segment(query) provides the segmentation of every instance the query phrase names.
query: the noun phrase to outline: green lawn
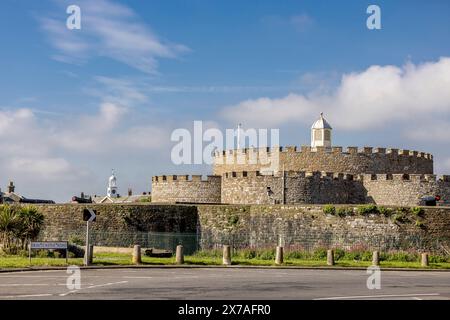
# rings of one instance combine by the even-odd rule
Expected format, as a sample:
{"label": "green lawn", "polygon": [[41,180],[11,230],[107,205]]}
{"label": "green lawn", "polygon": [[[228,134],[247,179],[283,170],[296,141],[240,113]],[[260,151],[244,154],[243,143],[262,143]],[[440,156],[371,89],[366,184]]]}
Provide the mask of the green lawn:
{"label": "green lawn", "polygon": [[[131,256],[126,254],[108,253],[98,253],[94,255],[94,265],[131,265]],[[0,256],[0,268],[26,268],[30,266],[28,257],[13,256]],[[185,256],[185,264],[190,265],[222,265],[222,259],[218,257]],[[287,259],[283,265],[288,266],[321,267],[326,267],[326,260],[313,260]],[[62,258],[32,258],[32,266],[66,266],[66,260]],[[275,265],[273,260],[250,259],[234,258],[233,265],[262,266],[271,266]],[[386,261],[381,261],[380,266],[386,268],[390,267],[395,268],[421,268],[420,262]],[[142,261],[144,265],[168,265],[175,264],[175,258],[157,258],[142,256]],[[335,266],[342,267],[367,267],[372,264],[368,261],[346,261],[338,260]],[[444,269],[450,269],[450,263],[431,263],[429,268]],[[70,265],[82,265],[84,260],[80,257],[67,260]]]}

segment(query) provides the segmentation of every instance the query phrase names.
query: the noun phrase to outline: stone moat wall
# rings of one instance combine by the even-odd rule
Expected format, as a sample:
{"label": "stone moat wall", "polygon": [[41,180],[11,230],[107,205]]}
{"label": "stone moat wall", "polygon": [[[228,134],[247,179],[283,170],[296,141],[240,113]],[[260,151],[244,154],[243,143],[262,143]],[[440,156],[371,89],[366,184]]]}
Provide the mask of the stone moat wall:
{"label": "stone moat wall", "polygon": [[[40,235],[41,240],[64,240],[74,236],[83,237],[86,223],[82,221],[82,210],[88,207],[97,211],[97,221],[90,224],[95,245],[110,246],[130,246],[134,244],[166,248],[170,249],[180,243],[188,245],[191,251],[201,248],[215,248],[227,243],[237,247],[273,247],[281,241],[287,246],[293,246],[306,249],[329,246],[346,247],[355,245],[385,248],[413,248],[440,251],[450,250],[450,207],[424,207],[424,213],[419,217],[409,214],[400,222],[380,214],[346,216],[342,217],[324,214],[322,206],[288,205],[175,205],[153,204],[99,204],[95,205],[71,204],[61,205],[38,205],[39,210],[45,215],[45,225]],[[416,225],[418,218],[422,223],[421,228]]]}

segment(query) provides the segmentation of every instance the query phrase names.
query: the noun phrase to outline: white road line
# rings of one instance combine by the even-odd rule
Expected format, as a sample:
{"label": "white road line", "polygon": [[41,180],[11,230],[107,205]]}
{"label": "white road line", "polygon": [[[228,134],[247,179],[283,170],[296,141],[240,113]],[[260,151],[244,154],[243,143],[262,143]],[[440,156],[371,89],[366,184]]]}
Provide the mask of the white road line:
{"label": "white road line", "polygon": [[[28,286],[65,286],[68,284],[64,283],[58,283],[52,284],[48,283],[44,283],[30,284],[26,283],[24,284],[0,284],[0,287],[11,287]],[[92,283],[89,283],[89,285],[92,285]]]}
{"label": "white road line", "polygon": [[128,283],[128,281],[121,281],[119,282],[114,282],[102,284],[97,285],[93,285],[83,288],[75,290],[70,291],[65,293],[59,294],[59,296],[66,296],[72,293],[74,293],[78,292],[82,290],[90,289],[94,288],[101,287],[109,286],[119,284]]}
{"label": "white road line", "polygon": [[441,295],[437,293],[432,293],[428,294],[424,293],[425,294],[403,294],[377,295],[357,296],[341,296],[335,297],[319,298],[313,299],[316,300],[329,300],[350,299],[355,299],[374,298],[386,298],[393,297],[391,298],[398,297],[408,297],[429,296],[437,296]]}
{"label": "white road line", "polygon": [[23,298],[40,297],[53,296],[53,294],[32,294],[28,295],[24,295],[8,296],[0,296],[0,299],[6,299]]}

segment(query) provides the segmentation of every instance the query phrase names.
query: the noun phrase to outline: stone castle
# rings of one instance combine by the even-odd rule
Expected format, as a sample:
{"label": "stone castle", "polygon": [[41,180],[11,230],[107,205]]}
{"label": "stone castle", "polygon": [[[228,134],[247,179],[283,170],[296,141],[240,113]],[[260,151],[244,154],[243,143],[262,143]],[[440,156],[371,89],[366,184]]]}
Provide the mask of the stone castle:
{"label": "stone castle", "polygon": [[152,202],[223,204],[359,204],[372,203],[382,205],[412,206],[424,204],[427,199],[437,200],[438,204],[448,204],[450,200],[450,174],[438,177],[433,172],[433,156],[428,153],[393,148],[351,147],[345,148],[332,146],[332,128],[322,115],[311,127],[311,145],[302,147],[244,148],[215,152],[214,156],[213,173],[203,180],[201,175],[171,175],[153,176],[152,181]]}

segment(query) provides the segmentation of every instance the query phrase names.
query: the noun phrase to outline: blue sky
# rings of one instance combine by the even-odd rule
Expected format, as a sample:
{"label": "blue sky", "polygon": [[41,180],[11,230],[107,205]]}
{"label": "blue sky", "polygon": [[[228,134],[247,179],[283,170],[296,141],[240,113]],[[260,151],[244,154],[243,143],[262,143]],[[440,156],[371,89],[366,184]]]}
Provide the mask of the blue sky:
{"label": "blue sky", "polygon": [[[170,161],[170,132],[176,128],[192,128],[192,120],[202,120],[209,126],[225,129],[242,122],[244,127],[279,128],[282,145],[309,144],[309,126],[322,110],[334,128],[334,145],[383,146],[423,150],[434,154],[436,171],[440,173],[450,172],[450,145],[447,132],[450,124],[450,61],[445,57],[450,57],[450,1],[233,1],[19,1],[5,0],[0,3],[0,132],[3,152],[0,158],[0,185],[4,188],[10,179],[16,181],[18,191],[30,197],[42,197],[65,201],[81,191],[93,194],[104,194],[110,169],[115,167],[122,194],[129,186],[138,193],[149,189],[152,175],[166,173],[208,173],[208,166],[175,166]],[[82,30],[65,29],[66,7],[71,4],[79,5],[82,13]],[[366,9],[372,3],[381,7],[382,30],[366,29]]]}

